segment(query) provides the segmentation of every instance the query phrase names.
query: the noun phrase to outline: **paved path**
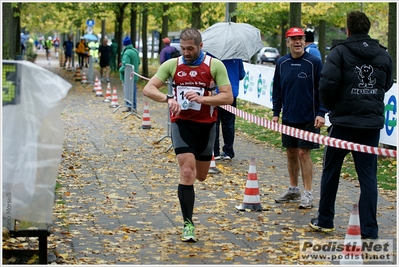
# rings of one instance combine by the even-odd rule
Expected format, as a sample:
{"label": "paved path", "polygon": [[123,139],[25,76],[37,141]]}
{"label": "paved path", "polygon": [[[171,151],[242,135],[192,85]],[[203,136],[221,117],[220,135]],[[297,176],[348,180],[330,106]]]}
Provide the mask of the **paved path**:
{"label": "paved path", "polygon": [[[69,72],[59,67],[54,58],[50,66],[40,54],[37,63],[63,77],[74,85],[62,103],[62,116],[65,129],[64,149],[58,182],[62,185],[57,194],[56,207],[54,213],[54,232],[53,241],[59,240],[56,251],[64,256],[66,264],[191,264],[316,264],[321,262],[300,262],[299,241],[307,239],[344,239],[352,205],[358,200],[359,188],[356,181],[341,180],[336,206],[335,232],[330,234],[313,233],[308,226],[310,219],[316,216],[320,182],[320,168],[314,169],[314,192],[316,208],[308,210],[299,210],[298,203],[278,204],[273,201],[286,189],[288,182],[285,154],[280,150],[248,139],[242,134],[237,134],[235,143],[236,157],[231,161],[215,162],[222,173],[210,175],[204,183],[195,183],[196,197],[194,219],[199,242],[190,244],[181,242],[182,219],[177,196],[178,166],[172,149],[165,152],[171,143],[169,136],[157,143],[167,132],[167,108],[165,103],[156,103],[144,97],[139,87],[138,100],[138,112],[142,114],[144,102],[148,100],[152,129],[141,129],[142,120],[134,115],[124,118],[125,114],[119,110],[113,114],[113,109],[92,91],[93,86],[84,86],[74,80],[74,72]],[[263,212],[240,212],[234,207],[242,203],[251,156],[255,158],[262,208]],[[381,239],[395,239],[394,246],[396,252],[396,195],[388,197],[380,195],[378,215]],[[110,84],[117,87],[120,105],[123,95],[120,81],[113,77]],[[103,95],[107,86],[103,83]]]}

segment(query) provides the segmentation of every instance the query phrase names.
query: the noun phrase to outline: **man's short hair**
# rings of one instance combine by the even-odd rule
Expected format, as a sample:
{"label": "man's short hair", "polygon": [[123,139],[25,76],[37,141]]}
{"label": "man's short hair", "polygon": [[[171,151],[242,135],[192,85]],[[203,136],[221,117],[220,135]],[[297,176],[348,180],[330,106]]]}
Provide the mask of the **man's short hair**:
{"label": "man's short hair", "polygon": [[349,30],[350,34],[368,34],[370,29],[371,25],[369,18],[367,17],[365,13],[358,11],[353,11],[355,12],[350,12],[347,16],[347,29]]}
{"label": "man's short hair", "polygon": [[202,38],[201,34],[198,29],[192,28],[185,28],[180,35],[180,39],[183,40],[194,40],[194,42],[196,45],[200,45],[201,41],[202,43]]}

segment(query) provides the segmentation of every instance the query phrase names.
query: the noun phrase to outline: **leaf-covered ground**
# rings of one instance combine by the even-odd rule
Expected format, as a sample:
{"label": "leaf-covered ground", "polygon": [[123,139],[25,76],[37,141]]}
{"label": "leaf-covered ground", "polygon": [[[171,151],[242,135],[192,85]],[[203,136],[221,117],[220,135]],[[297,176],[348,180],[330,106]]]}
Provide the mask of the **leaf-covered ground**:
{"label": "leaf-covered ground", "polygon": [[[53,230],[48,243],[49,252],[57,258],[52,264],[82,265],[87,264],[119,264],[142,265],[150,264],[185,265],[222,264],[229,265],[262,264],[284,265],[331,264],[331,262],[308,262],[300,260],[299,241],[306,239],[344,239],[352,205],[358,200],[359,188],[356,181],[342,180],[337,197],[336,208],[335,233],[325,234],[311,232],[308,224],[310,219],[316,216],[319,190],[320,169],[314,169],[314,184],[315,208],[308,210],[298,210],[298,203],[276,204],[273,200],[286,189],[288,182],[285,154],[279,150],[248,138],[243,134],[237,132],[235,144],[236,156],[232,161],[216,161],[220,174],[210,174],[205,182],[195,184],[196,200],[194,214],[194,220],[199,243],[184,243],[180,241],[182,219],[177,194],[177,187],[179,172],[173,149],[166,151],[171,142],[167,132],[167,106],[163,103],[155,103],[143,97],[139,87],[138,112],[142,116],[144,101],[148,101],[151,118],[151,129],[141,129],[142,120],[134,115],[125,118],[126,114],[113,109],[92,91],[93,87],[74,81],[74,73],[66,71],[54,65],[48,67],[43,60],[38,62],[72,83],[73,87],[62,103],[62,116],[65,138],[59,173],[54,210]],[[383,192],[380,196],[379,209],[380,238],[395,239],[394,246],[396,252],[396,195]],[[264,211],[239,211],[234,207],[242,203],[251,156],[255,158],[261,203]],[[35,242],[7,238],[2,247],[22,248],[36,246]],[[115,76],[110,83],[117,87],[120,105],[123,98],[121,83]]]}

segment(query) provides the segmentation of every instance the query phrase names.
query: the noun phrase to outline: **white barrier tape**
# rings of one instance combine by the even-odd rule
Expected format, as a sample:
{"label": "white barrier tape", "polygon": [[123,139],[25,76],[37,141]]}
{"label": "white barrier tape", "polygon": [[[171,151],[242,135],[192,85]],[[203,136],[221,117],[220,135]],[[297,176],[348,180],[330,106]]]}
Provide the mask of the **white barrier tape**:
{"label": "white barrier tape", "polygon": [[238,109],[229,105],[224,105],[220,107],[248,121],[256,124],[263,127],[288,135],[308,141],[325,145],[337,148],[345,149],[365,153],[391,157],[396,157],[397,153],[396,150],[387,149],[369,146],[351,142],[314,133],[302,130],[288,126],[273,122],[252,114],[246,112]]}

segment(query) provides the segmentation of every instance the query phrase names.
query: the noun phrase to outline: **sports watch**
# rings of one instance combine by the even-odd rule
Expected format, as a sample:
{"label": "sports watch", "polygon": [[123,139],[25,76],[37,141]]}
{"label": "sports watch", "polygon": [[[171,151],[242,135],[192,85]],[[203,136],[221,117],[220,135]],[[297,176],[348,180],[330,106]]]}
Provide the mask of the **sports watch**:
{"label": "sports watch", "polygon": [[168,102],[168,100],[174,98],[174,95],[172,94],[166,94],[166,102]]}

